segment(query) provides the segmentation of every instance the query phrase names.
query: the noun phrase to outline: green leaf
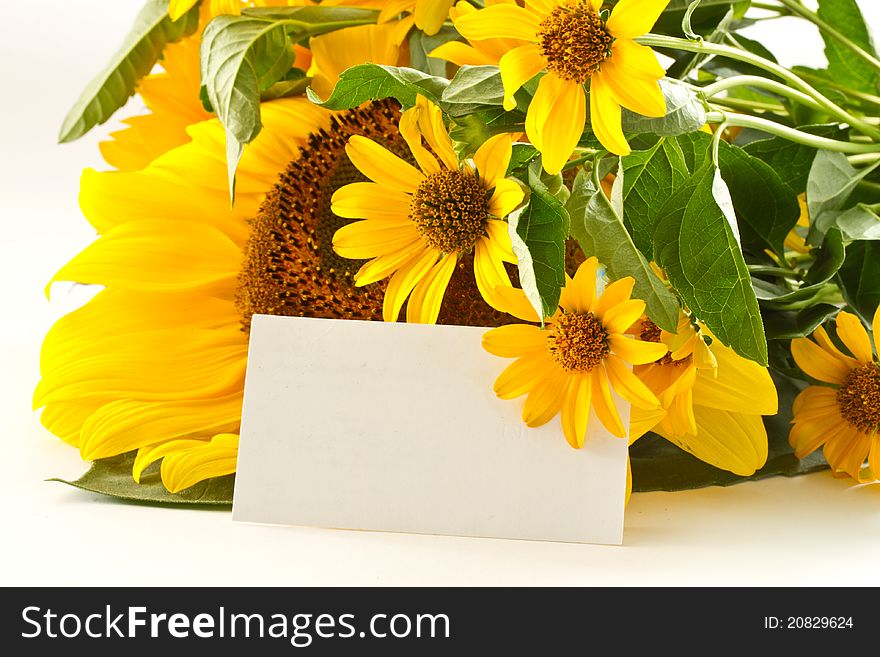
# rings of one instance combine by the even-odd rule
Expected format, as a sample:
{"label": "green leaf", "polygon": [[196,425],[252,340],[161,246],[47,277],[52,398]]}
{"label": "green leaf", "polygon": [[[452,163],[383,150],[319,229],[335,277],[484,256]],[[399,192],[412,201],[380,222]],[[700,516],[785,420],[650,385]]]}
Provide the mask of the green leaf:
{"label": "green leaf", "polygon": [[726,184],[708,160],[688,181],[677,190],[662,208],[654,233],[654,252],[659,264],[665,269],[672,284],[695,315],[709,326],[719,340],[742,356],[763,365],[767,365],[767,347],[757,299],[752,288],[748,270],[734,232],[735,220],[726,206]]}
{"label": "green leaf", "polygon": [[819,150],[811,167],[807,185],[806,197],[810,220],[810,228],[807,235],[807,244],[820,245],[827,230],[832,224],[837,215],[824,216],[828,213],[835,213],[843,208],[853,191],[861,180],[879,166],[880,162],[860,170],[856,170],[842,153]]}
{"label": "green leaf", "polygon": [[836,315],[839,311],[839,307],[825,302],[796,311],[771,311],[763,314],[766,335],[768,340],[788,340],[796,338],[809,336],[828,319]]}
{"label": "green leaf", "polygon": [[234,195],[234,173],[244,145],[253,140],[261,130],[260,109],[260,94],[286,75],[293,61],[290,41],[316,35],[350,25],[365,24],[375,20],[376,13],[370,10],[342,7],[300,7],[249,9],[239,16],[225,15],[216,17],[204,28],[201,47],[201,78],[205,84],[207,98],[225,128],[230,195]]}
{"label": "green leaf", "polygon": [[147,0],[137,17],[132,28],[123,41],[123,45],[114,55],[104,70],[89,83],[65,118],[60,131],[59,142],[64,143],[73,141],[84,135],[95,126],[104,123],[135,93],[137,83],[150,72],[159,59],[166,45],[194,32],[198,28],[199,8],[195,6],[177,21],[171,21],[168,15],[168,0]]}
{"label": "green leaf", "polygon": [[529,181],[530,195],[528,204],[508,217],[508,221],[513,250],[517,257],[520,282],[527,297],[542,320],[556,312],[562,288],[565,284],[565,242],[569,233],[569,216],[563,204],[551,194],[538,175],[530,170]]}
{"label": "green leaf", "polygon": [[865,204],[859,204],[854,207],[842,212],[834,217],[834,224],[848,241],[863,240],[880,240],[880,217],[876,212],[877,206],[869,206]]}
{"label": "green leaf", "polygon": [[232,503],[234,483],[234,475],[230,475],[206,480],[178,493],[169,493],[161,482],[158,465],[151,466],[142,475],[140,485],[132,479],[132,468],[136,452],[130,453],[93,462],[91,468],[77,480],[71,481],[56,478],[49,480],[60,482],[88,491],[98,493],[122,500],[145,503],[175,505],[204,505],[220,507],[229,507]]}
{"label": "green leaf", "polygon": [[522,131],[524,127],[524,115],[516,111],[508,112],[499,107],[481,111],[454,119],[450,134],[457,152],[462,158],[471,157],[483,142],[497,134]]}
{"label": "green leaf", "polygon": [[780,256],[784,254],[783,242],[788,233],[796,224],[800,215],[800,207],[794,192],[771,166],[736,146],[722,142],[719,151],[721,175],[728,184],[744,246],[754,246],[759,252],[768,247]]}
{"label": "green leaf", "polygon": [[307,95],[315,103],[332,110],[350,109],[368,101],[394,97],[405,109],[415,105],[417,95],[421,94],[438,105],[442,92],[449,83],[445,78],[432,76],[411,68],[389,66],[367,63],[351,67],[342,73],[330,97],[323,101],[309,88]]}
{"label": "green leaf", "polygon": [[587,257],[594,256],[604,265],[610,278],[615,280],[631,275],[635,281],[633,297],[646,301],[646,314],[660,327],[671,332],[677,331],[679,304],[674,295],[652,270],[647,260],[634,243],[623,222],[601,190],[581,170],[576,177],[566,206],[571,217],[571,232]]}
{"label": "green leaf", "polygon": [[[767,163],[792,190],[796,195],[805,192],[810,169],[817,153],[817,149],[779,137],[772,137],[751,142],[743,147],[748,154],[758,158]],[[820,136],[833,139],[842,139],[845,135],[845,131],[837,124],[804,125],[797,128],[801,131]]]}
{"label": "green leaf", "polygon": [[305,92],[312,80],[301,69],[291,69],[284,77],[267,88],[261,91],[260,96],[261,101],[267,101],[282,98],[300,95]]}
{"label": "green leaf", "polygon": [[738,476],[705,463],[657,435],[649,433],[635,442],[630,448],[630,459],[634,492],[687,490],[714,485],[724,486],[776,476],[790,477],[826,469],[827,465],[820,450],[800,460],[795,457],[788,441],[793,400],[805,384],[771,371],[779,397],[779,413],[775,416],[767,416],[763,418],[768,435],[768,458],[766,464],[753,475],[746,477]]}
{"label": "green leaf", "polygon": [[467,115],[489,106],[503,106],[504,91],[498,67],[494,66],[465,66],[461,67],[442,93],[441,100],[444,109],[451,117],[459,117]]}
{"label": "green leaf", "polygon": [[[825,46],[825,53],[829,63],[829,72],[838,83],[869,94],[876,94],[878,87],[878,78],[876,70],[867,62],[853,54],[851,50],[837,39],[820,30]],[[819,0],[817,14],[820,19],[834,28],[870,54],[876,56],[867,26],[855,0]]]}
{"label": "green leaf", "polygon": [[621,166],[623,181],[623,216],[625,224],[631,235],[634,243],[647,258],[653,258],[653,233],[658,211],[676,188],[685,183],[690,175],[680,145],[676,139],[661,139],[651,148],[644,151],[634,151],[629,155],[621,158]]}
{"label": "green leaf", "polygon": [[667,114],[660,118],[645,117],[626,109],[622,113],[622,125],[625,132],[634,133],[651,133],[660,136],[675,136],[696,131],[706,125],[707,115],[703,102],[690,87],[679,81],[671,79],[664,79],[659,81],[667,105]]}
{"label": "green leaf", "polygon": [[515,143],[512,147],[512,155],[507,169],[506,176],[509,177],[516,172],[520,172],[526,169],[531,162],[540,155],[539,151],[531,144],[521,143]]}
{"label": "green leaf", "polygon": [[839,271],[838,276],[844,296],[850,306],[855,309],[866,322],[871,322],[876,309],[880,303],[880,242],[874,241],[858,241],[850,244],[846,251],[846,259]]}
{"label": "green leaf", "polygon": [[428,35],[420,30],[411,30],[409,38],[410,63],[412,67],[431,75],[445,77],[448,64],[445,60],[433,57],[429,57],[429,53],[445,43],[461,38],[459,34],[452,26],[443,26],[435,35]]}

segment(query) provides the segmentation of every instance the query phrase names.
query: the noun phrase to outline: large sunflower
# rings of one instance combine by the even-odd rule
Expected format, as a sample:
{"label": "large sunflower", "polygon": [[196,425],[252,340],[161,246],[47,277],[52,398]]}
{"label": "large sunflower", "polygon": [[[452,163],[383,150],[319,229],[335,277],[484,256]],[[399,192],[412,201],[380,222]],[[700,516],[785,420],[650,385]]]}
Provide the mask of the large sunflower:
{"label": "large sunflower", "polygon": [[[612,397],[612,390],[636,407],[663,415],[659,400],[632,372],[628,366],[653,362],[667,353],[664,345],[632,338],[626,335],[643,314],[645,302],[630,298],[634,282],[629,276],[609,285],[601,295],[597,295],[597,260],[592,256],[582,264],[563,290],[557,312],[547,320],[545,330],[533,325],[513,324],[493,329],[484,335],[483,346],[489,352],[500,357],[517,358],[496,380],[494,389],[499,398],[510,399],[528,394],[523,410],[523,421],[530,426],[542,426],[560,412],[563,432],[570,445],[577,448],[583,446],[593,414],[612,435],[624,437],[627,433]],[[532,321],[539,320],[521,290],[507,288],[499,290],[505,307],[514,315]]]}
{"label": "large sunflower", "polygon": [[[792,340],[791,349],[794,359],[803,372],[823,384],[808,387],[798,395],[794,403],[790,442],[800,459],[822,446],[825,459],[835,472],[842,472],[861,482],[880,478],[880,365],[868,334],[860,320],[850,312],[839,312],[836,321],[837,336],[851,355],[845,354],[834,343],[824,328],[819,327],[811,337]],[[875,341],[880,333],[880,307],[873,316],[872,329]],[[862,468],[867,458],[870,468],[867,472]]]}
{"label": "large sunflower", "polygon": [[557,174],[569,158],[580,139],[587,117],[585,87],[589,87],[591,126],[597,138],[611,152],[624,156],[631,151],[621,128],[621,106],[647,116],[663,116],[667,110],[658,82],[666,73],[651,49],[636,43],[633,38],[649,32],[669,0],[620,0],[609,15],[602,11],[603,0],[526,0],[526,8],[510,4],[499,4],[459,16],[455,22],[457,30],[470,41],[500,38],[520,39],[527,42],[504,55],[499,63],[505,93],[504,106],[509,110],[515,106],[514,94],[533,77],[544,71],[527,113],[526,130],[531,142],[542,152],[545,170]]}
{"label": "large sunflower", "polygon": [[767,369],[740,356],[714,338],[706,327],[699,324],[688,314],[681,310],[677,333],[671,334],[661,330],[646,317],[634,327],[641,339],[664,344],[669,351],[656,361],[635,366],[633,372],[658,398],[666,413],[658,419],[653,413],[634,407],[631,416],[630,441],[635,440],[646,432],[652,430],[706,462],[739,475],[748,476],[765,464],[768,451],[767,435],[761,415],[776,415],[778,405],[776,389]]}
{"label": "large sunflower", "polygon": [[352,136],[346,150],[353,164],[373,182],[352,183],[334,193],[331,209],[341,217],[362,219],[337,230],[332,242],[337,253],[345,258],[370,259],[355,275],[355,285],[363,286],[389,277],[383,312],[386,321],[395,321],[408,297],[407,321],[429,323],[436,322],[447,286],[458,263],[473,252],[473,268],[478,290],[487,303],[496,308],[495,287],[511,284],[503,263],[516,263],[504,218],[522,201],[524,194],[518,183],[504,177],[513,151],[510,136],[504,133],[488,139],[477,151],[472,161],[461,162],[455,152],[439,108],[419,95],[415,106],[402,113],[399,128],[419,169],[369,138]]}
{"label": "large sunflower", "polygon": [[[78,448],[85,459],[98,459],[136,450],[135,479],[152,462],[162,458],[161,477],[170,491],[182,490],[201,480],[231,472],[235,467],[250,316],[254,313],[366,319],[382,319],[383,285],[355,288],[352,275],[362,263],[338,257],[332,250],[331,235],[346,222],[330,212],[330,195],[344,184],[366,180],[345,156],[345,145],[353,134],[367,137],[404,156],[408,149],[397,128],[400,113],[392,103],[375,103],[335,115],[300,97],[262,104],[263,131],[245,150],[239,167],[236,204],[229,208],[223,127],[214,119],[187,127],[187,143],[174,147],[136,171],[83,172],[80,201],[84,213],[101,237],[64,267],[53,279],[105,286],[87,305],[59,320],[46,337],[41,356],[42,379],[34,393],[34,406],[43,408],[41,420],[50,431]],[[466,261],[455,270],[439,322],[496,326],[502,317],[481,303]],[[339,70],[365,60],[366,54],[350,49],[329,54],[343,60],[324,63],[321,70]]]}

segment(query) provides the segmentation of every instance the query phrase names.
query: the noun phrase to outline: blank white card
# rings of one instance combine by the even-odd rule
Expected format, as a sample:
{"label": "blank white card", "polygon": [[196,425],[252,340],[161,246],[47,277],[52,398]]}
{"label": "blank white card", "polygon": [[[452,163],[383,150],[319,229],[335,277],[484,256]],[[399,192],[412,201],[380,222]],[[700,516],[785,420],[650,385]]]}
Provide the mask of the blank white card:
{"label": "blank white card", "polygon": [[[491,390],[496,376],[512,361],[487,354],[481,347],[482,328],[263,316],[253,317],[233,512],[234,521],[467,536],[618,544],[622,541],[627,442],[596,428],[581,451],[570,448],[557,418],[541,428],[527,428],[520,419],[523,400],[500,401]],[[618,408],[626,427],[630,408],[618,399]]]}

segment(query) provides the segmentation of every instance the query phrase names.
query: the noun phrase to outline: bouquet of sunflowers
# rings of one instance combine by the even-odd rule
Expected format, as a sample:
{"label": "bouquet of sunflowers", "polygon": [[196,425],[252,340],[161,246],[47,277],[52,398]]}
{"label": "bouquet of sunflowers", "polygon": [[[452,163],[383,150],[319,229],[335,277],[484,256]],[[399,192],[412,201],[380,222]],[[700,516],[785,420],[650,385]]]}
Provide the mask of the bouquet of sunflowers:
{"label": "bouquet of sunflowers", "polygon": [[[527,426],[559,422],[559,438],[580,449],[593,425],[629,441],[632,490],[671,490],[823,469],[860,483],[880,477],[880,373],[873,336],[880,328],[880,63],[856,0],[819,0],[817,12],[794,0],[147,0],[116,56],[86,89],[64,122],[59,140],[69,142],[105,122],[137,92],[146,107],[100,145],[109,170],[82,173],[80,205],[99,237],[51,279],[101,286],[93,298],[57,323],[45,338],[35,403],[45,426],[95,464],[75,485],[129,499],[226,505],[231,501],[251,318],[255,314],[484,326],[483,348],[500,358],[496,395],[519,402]],[[742,34],[749,26],[788,15],[813,24],[825,42],[828,68],[782,67],[771,48]],[[616,412],[615,395],[632,405],[628,424]]]}

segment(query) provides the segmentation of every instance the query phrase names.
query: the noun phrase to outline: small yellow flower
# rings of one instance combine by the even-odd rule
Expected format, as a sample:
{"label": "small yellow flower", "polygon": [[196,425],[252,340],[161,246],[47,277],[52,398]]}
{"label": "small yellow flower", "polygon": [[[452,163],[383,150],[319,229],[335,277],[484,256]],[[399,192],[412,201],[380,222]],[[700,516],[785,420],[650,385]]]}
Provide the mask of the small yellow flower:
{"label": "small yellow flower", "polygon": [[[499,398],[510,399],[528,394],[523,411],[523,420],[529,426],[541,426],[561,412],[562,429],[571,447],[580,448],[584,443],[592,412],[613,435],[624,437],[627,433],[612,396],[612,390],[635,407],[656,411],[661,408],[659,400],[631,371],[628,364],[646,364],[663,357],[667,350],[665,345],[639,340],[625,335],[643,314],[645,302],[630,298],[635,279],[627,277],[611,283],[599,297],[596,293],[597,260],[593,256],[582,264],[563,290],[557,312],[547,320],[545,330],[533,325],[515,324],[499,327],[484,334],[483,347],[496,356],[518,359],[496,379],[494,389]],[[500,291],[510,313],[533,322],[538,320],[523,292],[512,288]]]}
{"label": "small yellow flower", "polygon": [[[693,320],[686,312],[680,310],[680,320],[675,334],[662,331],[646,317],[636,328],[641,339],[666,345],[668,352],[656,361],[634,367],[634,373],[659,399],[666,414],[658,418],[655,412],[633,407],[631,415],[630,441],[651,430],[706,462],[739,475],[748,476],[765,464],[768,451],[767,435],[761,416],[776,414],[778,405],[776,389],[767,369],[740,356],[714,338],[706,327],[694,325]],[[712,340],[710,347],[704,335]]]}
{"label": "small yellow flower", "polygon": [[630,152],[621,124],[621,106],[647,116],[663,116],[667,110],[658,82],[666,73],[651,49],[636,43],[634,39],[650,30],[669,0],[620,0],[607,18],[601,9],[604,0],[526,0],[526,6],[499,4],[460,16],[454,23],[458,31],[469,40],[504,38],[520,39],[528,42],[504,55],[499,64],[505,91],[504,107],[509,110],[515,107],[514,94],[523,84],[545,70],[526,117],[526,131],[530,140],[542,153],[546,172],[554,174],[560,171],[577,145],[587,117],[585,86],[589,84],[590,118],[593,131],[604,147],[615,154],[624,155]]}
{"label": "small yellow flower", "polygon": [[[793,405],[794,420],[789,439],[797,457],[802,458],[823,446],[823,455],[835,472],[842,472],[860,481],[876,479],[880,471],[880,366],[867,332],[856,315],[841,311],[836,318],[837,335],[852,356],[845,354],[836,347],[822,326],[813,333],[812,338],[798,338],[791,342],[792,354],[798,366],[809,376],[828,385],[810,386],[799,394]],[[880,307],[873,317],[873,333],[876,338],[880,329]],[[861,469],[867,458],[871,473],[867,474]]]}
{"label": "small yellow flower", "polygon": [[333,238],[333,249],[344,258],[370,259],[355,275],[356,285],[362,286],[391,277],[386,291],[383,313],[385,321],[395,321],[408,296],[407,322],[435,323],[445,292],[459,259],[473,252],[475,281],[483,298],[491,307],[496,307],[495,287],[511,285],[503,263],[516,263],[504,218],[522,201],[524,194],[518,184],[504,176],[513,151],[509,134],[493,136],[478,149],[472,162],[460,162],[454,151],[439,108],[420,96],[415,106],[402,114],[399,128],[419,169],[369,138],[353,136],[345,149],[353,165],[373,182],[352,183],[339,189],[332,197],[332,209],[339,217],[361,219],[338,229]]}

